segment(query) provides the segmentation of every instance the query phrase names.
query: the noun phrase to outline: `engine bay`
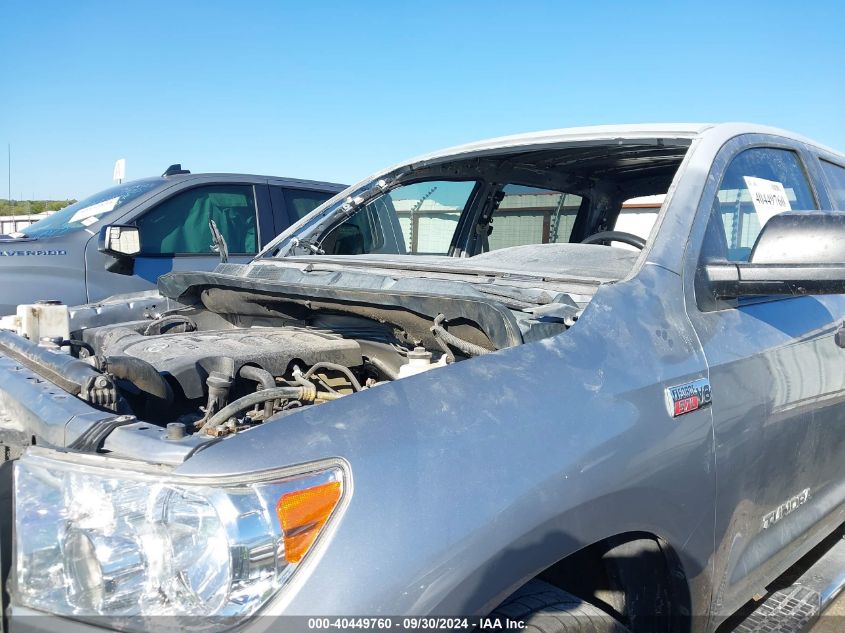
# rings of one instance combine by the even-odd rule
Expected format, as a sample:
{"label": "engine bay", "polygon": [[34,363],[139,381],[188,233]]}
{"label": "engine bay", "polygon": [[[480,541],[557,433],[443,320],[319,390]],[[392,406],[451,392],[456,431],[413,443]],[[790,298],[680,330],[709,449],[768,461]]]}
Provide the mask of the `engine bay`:
{"label": "engine bay", "polygon": [[[36,388],[54,401],[53,408],[69,394],[78,404],[60,405],[68,411],[66,419],[38,414],[39,406],[18,408],[27,434],[35,442],[162,463],[181,463],[204,444],[282,419],[297,412],[457,362],[564,332],[576,322],[590,296],[543,290],[477,287],[458,282],[369,275],[379,288],[366,288],[357,273],[331,272],[334,283],[327,283],[326,274],[274,266],[255,276],[255,269],[226,267],[216,273],[173,273],[159,282],[167,289],[168,305],[159,310],[153,301],[128,315],[126,304],[115,303],[73,309],[50,303],[20,306],[15,332],[0,328],[0,354],[9,360],[7,372],[30,371],[34,376],[19,375],[28,384],[8,403],[39,402],[42,396],[25,392]],[[357,284],[349,288],[347,275]]]}
{"label": "engine bay", "polygon": [[114,377],[115,392],[113,410],[164,426],[176,423],[184,426],[187,433],[200,433],[214,437],[231,434],[304,407],[331,401],[402,377],[446,365],[445,352],[404,344],[386,327],[354,317],[335,316],[327,320],[328,327],[297,325],[234,325],[206,312],[195,318],[184,315],[168,315],[153,321],[133,322],[87,329],[73,351],[81,360]]}
{"label": "engine bay", "polygon": [[99,353],[109,355],[126,355],[148,362],[160,373],[169,377],[180,389],[185,398],[190,400],[202,397],[204,389],[203,378],[214,372],[234,378],[239,375],[243,367],[250,366],[268,371],[274,376],[290,375],[293,364],[307,368],[319,363],[330,363],[356,368],[363,364],[360,345],[332,332],[295,327],[269,327],[165,333],[152,336],[139,333],[125,327],[109,329],[97,347]]}

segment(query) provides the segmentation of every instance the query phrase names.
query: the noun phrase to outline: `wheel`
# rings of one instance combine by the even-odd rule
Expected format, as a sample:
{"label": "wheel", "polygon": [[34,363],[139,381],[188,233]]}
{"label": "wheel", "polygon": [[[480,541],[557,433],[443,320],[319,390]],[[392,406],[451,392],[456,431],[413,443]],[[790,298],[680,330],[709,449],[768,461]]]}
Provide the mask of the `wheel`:
{"label": "wheel", "polygon": [[524,627],[520,630],[533,633],[630,633],[629,629],[609,614],[595,606],[544,581],[532,580],[512,595],[490,614],[491,618],[509,619],[523,622]]}

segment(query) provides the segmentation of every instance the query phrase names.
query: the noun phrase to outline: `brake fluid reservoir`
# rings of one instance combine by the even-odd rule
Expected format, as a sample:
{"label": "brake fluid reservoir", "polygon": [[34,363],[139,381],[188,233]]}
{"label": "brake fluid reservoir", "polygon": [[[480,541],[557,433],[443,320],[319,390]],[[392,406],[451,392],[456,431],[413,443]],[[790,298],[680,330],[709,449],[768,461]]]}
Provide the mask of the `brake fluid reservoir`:
{"label": "brake fluid reservoir", "polygon": [[423,347],[417,347],[408,353],[408,362],[400,366],[398,374],[399,378],[407,377],[439,367],[446,366],[446,358],[445,354],[436,362],[432,362],[432,354]]}
{"label": "brake fluid reservoir", "polygon": [[31,304],[18,305],[16,314],[17,319],[17,330],[18,334],[27,338],[32,341],[37,342],[44,338],[67,340],[70,336],[69,325],[69,315],[68,306],[56,301],[44,301]]}

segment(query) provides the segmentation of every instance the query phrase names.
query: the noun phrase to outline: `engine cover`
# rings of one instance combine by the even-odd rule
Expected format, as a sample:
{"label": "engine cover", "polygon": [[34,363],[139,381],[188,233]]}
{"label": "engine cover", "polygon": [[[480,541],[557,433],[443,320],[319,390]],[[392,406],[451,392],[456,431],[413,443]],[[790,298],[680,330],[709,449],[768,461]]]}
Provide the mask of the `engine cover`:
{"label": "engine cover", "polygon": [[243,365],[256,365],[275,375],[283,374],[293,360],[305,367],[320,362],[331,362],[350,367],[362,364],[361,348],[358,343],[330,332],[296,327],[255,328],[168,334],[149,336],[123,330],[124,335],[112,337],[107,344],[108,355],[122,354],[142,359],[154,366],[160,373],[171,376],[179,383],[188,399],[203,397],[205,379],[211,371],[237,372]]}

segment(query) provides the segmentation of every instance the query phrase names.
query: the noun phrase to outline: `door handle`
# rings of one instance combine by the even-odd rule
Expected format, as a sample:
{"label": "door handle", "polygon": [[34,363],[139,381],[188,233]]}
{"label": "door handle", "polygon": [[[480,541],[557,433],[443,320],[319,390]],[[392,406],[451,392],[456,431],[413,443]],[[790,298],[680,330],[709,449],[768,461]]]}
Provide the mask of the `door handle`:
{"label": "door handle", "polygon": [[845,321],[839,327],[835,333],[834,340],[837,346],[841,348],[845,348]]}

